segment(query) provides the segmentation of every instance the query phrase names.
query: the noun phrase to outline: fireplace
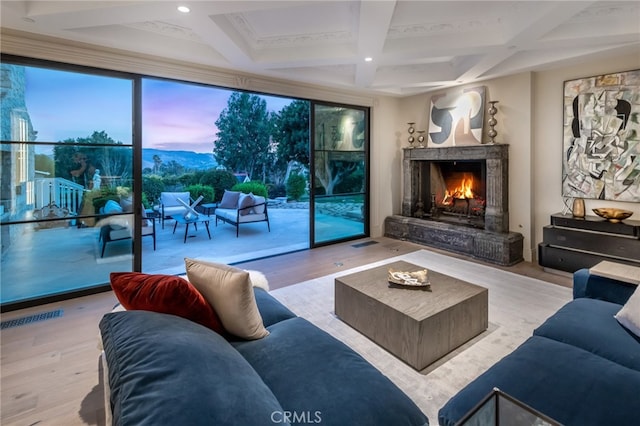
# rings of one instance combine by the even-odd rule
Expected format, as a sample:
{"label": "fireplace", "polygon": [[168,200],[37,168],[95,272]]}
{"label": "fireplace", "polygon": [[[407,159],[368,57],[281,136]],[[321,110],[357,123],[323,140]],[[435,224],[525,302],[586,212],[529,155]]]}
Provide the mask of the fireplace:
{"label": "fireplace", "polygon": [[521,234],[509,231],[508,190],[508,144],[435,148],[408,148],[404,149],[403,168],[404,184],[402,214],[388,217],[385,222],[385,235],[465,254],[502,265],[509,265],[522,261],[523,239]]}

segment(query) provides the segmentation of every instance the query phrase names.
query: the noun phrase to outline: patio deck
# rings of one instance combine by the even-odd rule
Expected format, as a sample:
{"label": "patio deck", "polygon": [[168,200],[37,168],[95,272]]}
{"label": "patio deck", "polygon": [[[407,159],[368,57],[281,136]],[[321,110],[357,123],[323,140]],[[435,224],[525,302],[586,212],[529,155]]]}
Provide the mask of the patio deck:
{"label": "patio deck", "polygon": [[[104,257],[100,258],[100,246],[98,242],[99,228],[81,228],[70,227],[27,231],[3,256],[0,272],[1,300],[3,304],[32,297],[53,294],[108,283],[110,272],[132,270],[131,240],[115,241],[107,245]],[[221,222],[215,227],[215,217],[211,216],[210,229],[211,237],[209,241],[204,225],[199,225],[197,230],[190,226],[187,239],[184,244],[184,225],[179,224],[174,234],[174,220],[166,221],[164,230],[158,222],[156,228],[157,250],[153,251],[153,241],[149,236],[141,239],[143,249],[142,272],[152,273],[175,274],[184,273],[184,258],[189,257],[224,263],[236,263],[309,248],[309,210],[302,208],[269,208],[269,213],[271,228],[270,233],[265,222],[243,224],[240,228],[240,236],[236,238],[235,227]],[[316,233],[330,228],[332,235],[352,235],[361,231],[362,223],[342,218],[326,215],[316,222]]]}

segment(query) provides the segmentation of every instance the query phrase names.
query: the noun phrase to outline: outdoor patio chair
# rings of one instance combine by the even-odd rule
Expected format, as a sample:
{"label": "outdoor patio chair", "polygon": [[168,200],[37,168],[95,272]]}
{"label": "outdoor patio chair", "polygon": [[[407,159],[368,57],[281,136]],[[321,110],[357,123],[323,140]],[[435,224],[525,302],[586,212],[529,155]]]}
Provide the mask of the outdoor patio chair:
{"label": "outdoor patio chair", "polygon": [[[133,233],[132,224],[134,219],[132,215],[120,215],[108,217],[101,222],[99,241],[102,243],[101,252],[101,258],[104,257],[106,246],[108,242],[118,241],[133,238]],[[156,234],[155,219],[147,217],[144,207],[142,205],[142,222],[141,237],[150,236],[153,238],[153,249],[156,250]]]}
{"label": "outdoor patio chair", "polygon": [[[175,215],[184,215],[187,211],[184,202],[188,205],[191,200],[189,192],[161,192],[160,200],[161,202],[160,216],[162,225],[162,229],[164,229],[164,223],[166,218],[171,218]],[[183,200],[182,204],[179,200]]]}

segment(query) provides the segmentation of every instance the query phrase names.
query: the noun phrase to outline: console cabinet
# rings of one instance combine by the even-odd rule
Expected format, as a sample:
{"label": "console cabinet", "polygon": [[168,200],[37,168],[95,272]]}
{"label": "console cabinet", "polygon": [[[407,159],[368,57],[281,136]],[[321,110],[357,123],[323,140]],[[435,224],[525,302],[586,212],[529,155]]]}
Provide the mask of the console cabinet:
{"label": "console cabinet", "polygon": [[538,245],[538,262],[542,266],[572,273],[581,268],[589,268],[604,260],[640,266],[640,221],[626,220],[620,223],[612,223],[596,216],[587,216],[583,218],[576,218],[571,215],[555,214],[551,216],[551,224],[543,228],[543,242]]}

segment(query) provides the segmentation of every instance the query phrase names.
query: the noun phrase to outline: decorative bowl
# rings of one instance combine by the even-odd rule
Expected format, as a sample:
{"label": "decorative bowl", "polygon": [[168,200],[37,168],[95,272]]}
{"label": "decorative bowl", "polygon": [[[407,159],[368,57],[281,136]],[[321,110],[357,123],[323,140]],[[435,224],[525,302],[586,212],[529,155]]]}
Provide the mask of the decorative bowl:
{"label": "decorative bowl", "polygon": [[606,219],[610,222],[614,223],[618,223],[625,219],[629,218],[634,213],[631,211],[614,208],[596,208],[592,209],[595,214]]}

